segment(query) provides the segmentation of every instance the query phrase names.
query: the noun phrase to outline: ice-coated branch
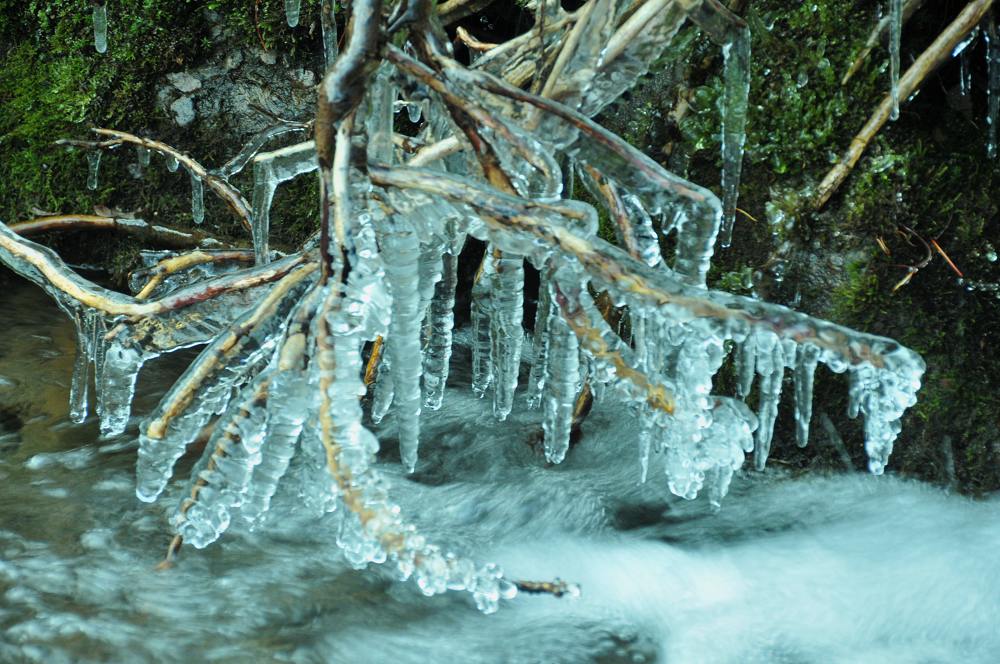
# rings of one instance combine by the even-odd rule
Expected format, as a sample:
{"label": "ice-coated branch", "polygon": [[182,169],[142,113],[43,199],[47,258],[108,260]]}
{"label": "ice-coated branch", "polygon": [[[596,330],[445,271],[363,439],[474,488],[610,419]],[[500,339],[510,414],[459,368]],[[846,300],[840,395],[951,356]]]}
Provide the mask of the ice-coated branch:
{"label": "ice-coated branch", "polygon": [[249,204],[240,192],[226,180],[214,174],[190,156],[162,142],[137,136],[127,132],[102,128],[95,128],[91,131],[107,139],[102,141],[92,142],[62,139],[55,144],[102,149],[110,149],[122,144],[137,145],[175,160],[189,171],[192,176],[207,184],[209,188],[221,198],[238,218],[247,231],[251,231],[251,209]]}
{"label": "ice-coated branch", "polygon": [[202,251],[196,250],[161,260],[151,269],[144,274],[148,281],[135,295],[135,300],[145,300],[171,275],[184,271],[196,266],[214,263],[237,262],[252,263],[254,259],[254,252],[247,250]]}
{"label": "ice-coated branch", "polygon": [[562,317],[576,335],[582,348],[595,358],[614,368],[617,376],[631,385],[636,396],[652,409],[667,415],[673,414],[675,407],[674,397],[664,385],[653,382],[647,375],[635,368],[635,363],[631,356],[631,352],[614,331],[607,327],[602,318],[590,316],[580,301],[569,297],[563,288],[555,283],[554,301],[558,306]]}
{"label": "ice-coated branch", "polygon": [[693,318],[711,318],[732,325],[743,325],[765,329],[797,343],[808,342],[839,357],[849,365],[868,363],[876,367],[887,365],[889,353],[904,351],[918,360],[916,355],[886,338],[861,333],[796,312],[782,306],[717,291],[708,291],[688,284],[668,270],[651,268],[622,250],[598,238],[585,238],[562,226],[547,222],[540,213],[559,214],[570,222],[586,217],[579,204],[538,202],[503,194],[473,181],[432,171],[404,168],[386,169],[372,164],[368,169],[373,182],[386,186],[421,190],[464,203],[480,211],[482,217],[490,226],[502,231],[515,231],[534,242],[540,256],[555,251],[572,256],[598,285],[626,298],[640,310],[672,306],[682,309]]}
{"label": "ice-coated branch", "polygon": [[204,246],[216,246],[221,247],[226,245],[205,232],[197,230],[180,230],[157,224],[151,224],[141,219],[125,217],[112,217],[100,215],[53,215],[40,217],[9,225],[10,229],[19,235],[25,237],[52,232],[87,230],[108,230],[131,236],[153,245],[176,249],[191,249]]}
{"label": "ice-coated branch", "polygon": [[51,249],[22,238],[0,221],[0,259],[9,267],[46,290],[113,316],[146,317],[177,309],[210,299],[223,293],[247,288],[276,280],[306,259],[300,254],[275,263],[264,269],[254,270],[228,275],[196,284],[153,301],[141,302],[133,298],[104,288],[85,279],[72,270]]}
{"label": "ice-coated branch", "polygon": [[291,289],[315,271],[316,264],[306,264],[296,268],[278,282],[267,295],[247,317],[242,318],[223,334],[219,336],[206,353],[202,354],[159,405],[157,414],[144,426],[144,435],[152,439],[159,439],[164,436],[172,420],[179,416],[192,402],[196,394],[211,377],[224,365],[226,360],[239,352],[257,326],[274,314],[278,305]]}
{"label": "ice-coated branch", "polygon": [[350,213],[348,172],[351,153],[350,135],[353,125],[353,114],[367,90],[369,79],[379,64],[382,35],[381,30],[381,0],[360,0],[352,4],[352,11],[347,28],[347,46],[326,73],[319,88],[315,130],[315,144],[320,173],[321,234],[320,248],[324,281],[331,274],[335,260],[331,243],[336,238],[341,252],[349,249],[347,228]]}

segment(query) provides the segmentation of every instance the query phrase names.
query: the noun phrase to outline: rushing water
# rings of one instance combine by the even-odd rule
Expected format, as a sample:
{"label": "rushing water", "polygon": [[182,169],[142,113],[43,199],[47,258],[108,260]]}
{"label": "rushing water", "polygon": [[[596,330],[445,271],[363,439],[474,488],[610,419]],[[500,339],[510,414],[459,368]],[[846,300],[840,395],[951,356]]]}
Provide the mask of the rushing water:
{"label": "rushing water", "polygon": [[[537,414],[518,409],[505,423],[494,422],[489,407],[470,394],[467,357],[458,357],[444,408],[425,421],[425,454],[413,479],[402,479],[391,421],[379,431],[400,504],[421,506],[412,518],[429,537],[481,560],[497,560],[514,578],[573,580],[584,589],[580,599],[521,596],[492,616],[482,616],[462,594],[423,598],[413,583],[397,584],[378,570],[355,572],[339,557],[329,524],[296,518],[292,496],[279,494],[268,527],[252,533],[232,531],[208,550],[184,549],[174,569],[154,571],[170,538],[165,519],[183,490],[178,484],[160,504],[144,505],[133,497],[131,430],[117,440],[100,440],[96,422],[69,423],[66,399],[74,349],[70,323],[35,287],[7,282],[0,312],[6,322],[0,348],[0,662],[284,661],[291,662],[920,662],[1000,662],[1000,525],[997,501],[972,502],[920,484],[863,475],[796,478],[756,473],[737,478],[721,513],[713,515],[704,502],[669,499],[660,477],[639,486],[634,423],[611,405],[598,406],[586,424],[586,434],[561,467],[546,468],[541,458]],[[167,358],[152,364],[141,377],[136,411],[148,410],[181,367],[183,358]]]}

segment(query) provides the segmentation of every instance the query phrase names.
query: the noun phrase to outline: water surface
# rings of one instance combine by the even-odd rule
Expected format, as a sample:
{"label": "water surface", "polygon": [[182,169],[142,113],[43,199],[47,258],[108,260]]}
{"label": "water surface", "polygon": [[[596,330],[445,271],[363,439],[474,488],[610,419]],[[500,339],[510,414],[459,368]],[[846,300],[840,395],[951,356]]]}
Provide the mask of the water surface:
{"label": "water surface", "polygon": [[[120,439],[101,440],[95,420],[76,425],[68,421],[67,395],[74,350],[71,324],[37,288],[9,281],[0,310],[6,323],[0,353],[0,662],[669,662],[673,663],[1000,662],[1000,524],[997,499],[973,502],[921,484],[864,475],[796,477],[755,473],[738,477],[720,515],[712,514],[705,502],[672,500],[659,476],[639,486],[634,423],[612,404],[599,404],[585,426],[585,435],[561,467],[546,468],[539,451],[537,415],[519,407],[506,423],[496,423],[468,388],[468,355],[458,350],[444,409],[428,417],[418,472],[409,480],[400,473],[391,421],[379,431],[396,499],[429,537],[480,561],[495,560],[514,578],[548,579],[557,576],[580,583],[584,594],[576,600],[521,596],[485,617],[460,593],[425,599],[413,583],[397,583],[378,569],[352,571],[335,549],[333,523],[298,517],[293,496],[279,493],[270,523],[255,532],[231,531],[208,550],[185,549],[173,570],[154,571],[170,538],[167,519],[184,489],[180,479],[156,505],[141,504],[133,494],[134,426]],[[183,367],[184,359],[167,357],[147,366],[140,380],[137,410],[146,413]]]}

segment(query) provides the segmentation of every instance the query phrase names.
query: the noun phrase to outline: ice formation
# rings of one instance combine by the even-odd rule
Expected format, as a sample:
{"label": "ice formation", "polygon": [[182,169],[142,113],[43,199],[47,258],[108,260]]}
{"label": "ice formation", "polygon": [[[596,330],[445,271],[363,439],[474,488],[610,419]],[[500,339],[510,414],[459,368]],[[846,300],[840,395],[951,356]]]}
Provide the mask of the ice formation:
{"label": "ice formation", "polygon": [[105,53],[107,49],[107,38],[108,22],[106,4],[93,4],[92,16],[94,39],[94,48],[99,53]]}
{"label": "ice formation", "polygon": [[[914,403],[924,366],[918,355],[888,339],[857,332],[779,306],[706,288],[715,241],[728,241],[736,198],[747,108],[748,34],[744,23],[714,4],[698,4],[689,16],[679,2],[648,0],[632,12],[627,1],[591,0],[572,17],[554,3],[545,48],[562,49],[538,95],[517,86],[531,77],[533,42],[519,37],[464,67],[423,36],[408,49],[385,46],[386,62],[365,64],[365,39],[378,34],[377,2],[359,0],[354,6],[356,28],[323,83],[315,140],[261,153],[267,141],[303,126],[266,130],[217,171],[190,170],[194,222],[204,219],[203,182],[232,205],[246,202],[227,179],[252,162],[254,186],[249,216],[255,266],[205,254],[179,270],[162,272],[173,254],[147,254],[132,297],[102,289],[71,271],[54,252],[21,238],[0,223],[0,260],[50,293],[74,320],[80,335],[71,395],[73,420],[83,420],[91,365],[102,433],[121,433],[129,425],[137,375],[146,361],[181,348],[204,349],[140,425],[136,493],[144,502],[158,499],[172,478],[176,462],[200,438],[208,441],[171,523],[182,540],[203,548],[235,522],[261,523],[279,482],[297,488],[304,509],[339,519],[338,543],[352,564],[387,563],[427,595],[464,588],[486,612],[517,591],[499,570],[440,550],[415,532],[392,501],[375,456],[379,442],[364,424],[364,404],[375,423],[388,416],[395,422],[403,466],[418,468],[421,411],[441,407],[451,356],[456,295],[459,254],[468,236],[487,246],[471,292],[472,390],[481,398],[490,392],[493,416],[503,421],[516,407],[538,408],[547,461],[565,460],[580,397],[615,400],[642,422],[639,451],[640,476],[690,500],[703,491],[718,506],[749,451],[759,469],[766,463],[786,371],[792,369],[797,443],[808,443],[814,373],[819,363],[850,376],[851,415],[863,415],[871,471],[882,473],[906,408]],[[724,46],[726,99],[723,105],[723,198],[680,178],[590,119],[647,71],[688,16]],[[295,253],[275,257],[268,245],[271,203],[281,183],[319,170],[322,230]],[[541,273],[527,385],[518,393],[522,356],[526,261]],[[572,198],[572,179],[578,176],[615,225],[620,247],[597,237],[597,209]],[[715,375],[730,362],[738,377],[735,397],[716,394]],[[322,3],[327,58],[337,49],[330,3]],[[394,133],[395,112],[405,107],[415,128],[408,137]],[[178,161],[158,143],[115,133],[166,155],[171,168]],[[675,255],[662,256],[659,239],[674,233]],[[288,1],[289,24],[294,24],[299,2]],[[322,121],[333,112],[337,137]]]}
{"label": "ice formation", "polygon": [[301,0],[285,0],[285,13],[288,26],[293,27],[298,26],[300,17],[300,4]]}
{"label": "ice formation", "polygon": [[903,0],[890,0],[889,23],[890,55],[890,91],[892,104],[890,116],[891,120],[897,120],[899,116],[900,45],[903,20]]}

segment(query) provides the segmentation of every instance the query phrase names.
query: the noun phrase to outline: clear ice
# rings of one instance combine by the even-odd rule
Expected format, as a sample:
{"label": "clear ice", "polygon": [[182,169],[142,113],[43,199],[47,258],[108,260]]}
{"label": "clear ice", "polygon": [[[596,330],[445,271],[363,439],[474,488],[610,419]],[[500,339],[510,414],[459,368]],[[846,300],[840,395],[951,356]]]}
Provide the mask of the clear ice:
{"label": "clear ice", "polygon": [[899,116],[899,88],[900,66],[900,46],[903,21],[903,0],[890,0],[890,16],[889,27],[890,49],[890,85],[892,105],[890,119],[897,120]]}
{"label": "clear ice", "polygon": [[92,15],[94,39],[94,48],[99,53],[105,53],[107,49],[107,37],[108,23],[106,5],[102,4],[95,4],[92,11]]}
{"label": "clear ice", "polygon": [[300,4],[301,0],[285,0],[284,6],[285,10],[286,21],[289,27],[294,27],[298,26],[300,18]]}

